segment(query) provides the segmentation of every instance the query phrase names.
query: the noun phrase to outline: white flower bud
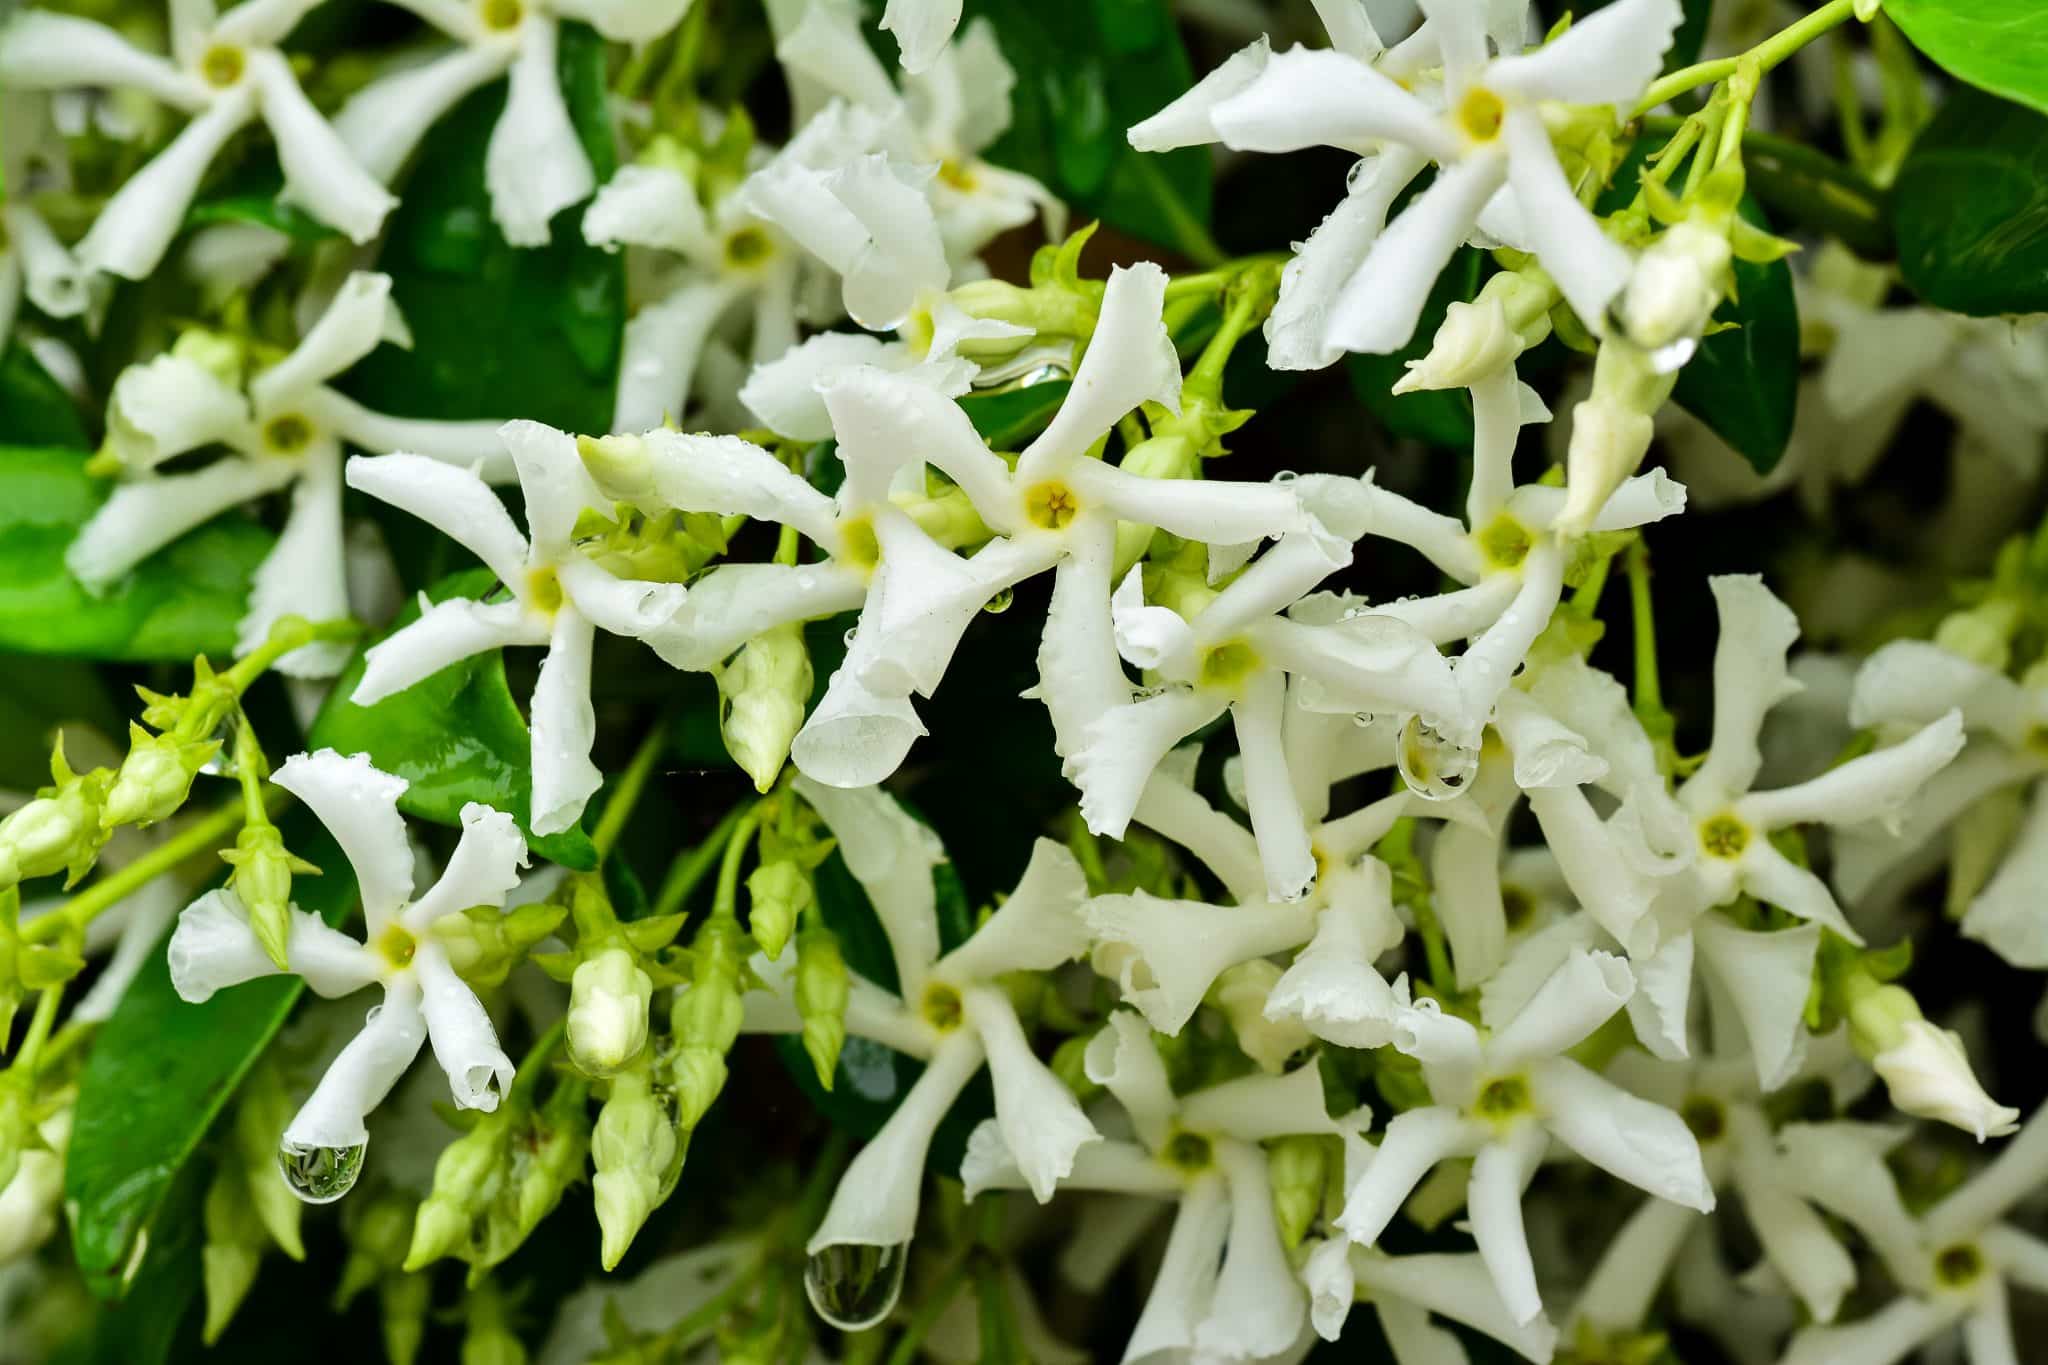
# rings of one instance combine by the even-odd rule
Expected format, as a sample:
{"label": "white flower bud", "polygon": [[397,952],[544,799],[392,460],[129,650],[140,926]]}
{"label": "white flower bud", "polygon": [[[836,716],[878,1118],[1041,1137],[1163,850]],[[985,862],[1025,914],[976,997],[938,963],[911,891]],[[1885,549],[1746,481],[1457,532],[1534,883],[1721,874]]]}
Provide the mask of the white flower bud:
{"label": "white flower bud", "polygon": [[2016,1130],[2020,1111],[1995,1103],[1982,1088],[1974,1074],[1958,1034],[1940,1029],[1923,1018],[1907,1020],[1900,1026],[1903,1040],[1873,1058],[1872,1065],[1887,1087],[1894,1106],[1908,1114],[1943,1121],[1974,1134],[1981,1143],[1987,1136],[2003,1136]]}
{"label": "white flower bud", "polygon": [[1638,260],[1620,307],[1621,319],[1630,339],[1645,349],[1658,349],[1701,334],[1725,292],[1733,253],[1725,235],[1688,220],[1671,227]]}
{"label": "white flower bud", "polygon": [[1549,333],[1548,310],[1556,301],[1555,289],[1548,282],[1510,271],[1494,275],[1471,302],[1452,302],[1427,354],[1410,365],[1408,372],[1394,385],[1393,393],[1466,387],[1495,375]]}
{"label": "white flower bud", "polygon": [[613,1074],[633,1060],[646,1044],[652,980],[636,963],[629,949],[614,945],[578,965],[573,975],[567,1022],[568,1049],[578,1068],[594,1078]]}
{"label": "white flower bud", "polygon": [[1636,470],[1647,451],[1655,430],[1651,415],[1634,407],[1603,400],[1596,396],[1581,402],[1573,409],[1573,425],[1567,457],[1567,500],[1554,526],[1566,535],[1587,532],[1610,496]]}
{"label": "white flower bud", "polygon": [[63,1179],[64,1153],[70,1133],[72,1110],[67,1108],[41,1123],[39,1133],[46,1146],[22,1152],[13,1177],[0,1191],[0,1267],[28,1255],[50,1237],[56,1228]]}

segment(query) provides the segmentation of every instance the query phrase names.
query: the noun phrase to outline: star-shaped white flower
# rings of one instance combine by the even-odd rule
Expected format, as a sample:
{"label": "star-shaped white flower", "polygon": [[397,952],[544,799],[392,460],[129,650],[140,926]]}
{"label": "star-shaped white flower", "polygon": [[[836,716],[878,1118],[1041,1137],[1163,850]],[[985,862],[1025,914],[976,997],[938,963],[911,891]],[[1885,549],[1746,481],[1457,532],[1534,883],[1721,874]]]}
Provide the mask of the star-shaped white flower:
{"label": "star-shaped white flower", "polygon": [[[317,622],[349,615],[342,512],[342,452],[345,444],[382,452],[402,446],[450,464],[478,465],[486,476],[510,477],[510,464],[498,449],[495,424],[394,418],[366,409],[328,383],[384,341],[411,344],[402,319],[390,301],[390,277],[355,271],[294,349],[240,386],[228,382],[200,358],[205,345],[183,346],[120,373],[110,397],[105,452],[122,470],[113,492],[66,549],[66,567],[91,590],[104,590],[169,541],[231,508],[286,487],[292,488],[292,507],[276,544],[256,573],[247,610],[238,627],[239,651],[255,648],[280,616],[295,613]],[[316,643],[288,654],[279,667],[297,676],[332,676],[346,662],[346,645]],[[223,456],[192,472],[157,473],[166,460],[214,445],[226,446]]]}
{"label": "star-shaped white flower", "polygon": [[360,705],[373,704],[472,654],[509,645],[547,645],[530,708],[533,786],[530,828],[539,835],[573,827],[603,777],[589,758],[597,727],[589,695],[594,630],[645,640],[663,628],[686,601],[682,585],[617,576],[576,540],[576,525],[584,511],[609,507],[584,470],[574,439],[537,422],[506,422],[498,432],[517,469],[530,529],[524,535],[479,474],[408,452],[348,461],[348,484],[424,520],[470,550],[495,573],[509,596],[501,600],[452,599],[424,605],[419,618],[366,651],[366,668],[350,699]]}
{"label": "star-shaped white flower", "polygon": [[[527,859],[524,842],[510,816],[473,801],[462,809],[463,834],[439,881],[415,897],[413,854],[397,804],[409,784],[373,767],[366,756],[323,751],[292,756],[271,779],[312,809],[336,840],[354,872],[366,924],[362,941],[351,938],[308,911],[293,908],[286,950],[288,969],[322,997],[340,997],[377,984],[383,996],[284,1131],[281,1147],[286,1157],[349,1153],[342,1168],[356,1165],[369,1138],[365,1122],[426,1044],[430,1042],[458,1107],[492,1111],[515,1073],[476,994],[455,972],[431,928],[438,919],[474,906],[502,907]],[[278,972],[251,928],[244,908],[231,888],[202,895],[182,912],[167,949],[173,982],[181,998],[197,1004],[221,989]]]}
{"label": "star-shaped white flower", "polygon": [[585,21],[612,41],[645,43],[669,31],[682,17],[693,0],[394,0],[460,44],[451,50],[373,81],[358,90],[335,116],[335,131],[374,177],[389,184],[429,128],[466,94],[509,70],[509,94],[485,152],[485,179],[494,218],[507,241],[520,246],[545,245],[553,216],[596,190],[595,174],[570,117],[557,77],[558,24],[565,19]]}
{"label": "star-shaped white flower", "polygon": [[245,0],[217,18],[212,0],[179,0],[169,6],[171,57],[144,52],[103,23],[47,10],[25,10],[0,30],[0,84],[18,90],[60,90],[92,86],[136,90],[193,116],[176,138],[114,194],[74,251],[84,268],[139,280],[154,273],[211,163],[237,131],[261,118],[274,137],[289,199],[360,244],[373,239],[395,201],[300,90],[281,42],[321,0]]}

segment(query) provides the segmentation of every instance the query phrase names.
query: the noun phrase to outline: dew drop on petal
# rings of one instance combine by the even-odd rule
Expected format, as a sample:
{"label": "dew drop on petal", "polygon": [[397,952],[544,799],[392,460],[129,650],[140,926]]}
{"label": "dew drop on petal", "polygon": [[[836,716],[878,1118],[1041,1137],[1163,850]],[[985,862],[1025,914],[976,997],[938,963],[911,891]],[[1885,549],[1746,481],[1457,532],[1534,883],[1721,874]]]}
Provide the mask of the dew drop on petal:
{"label": "dew drop on petal", "polygon": [[1402,778],[1412,792],[1423,799],[1438,801],[1453,799],[1465,790],[1478,764],[1478,750],[1455,745],[1418,716],[1410,715],[1403,724],[1395,748],[1396,764]]}
{"label": "dew drop on petal", "polygon": [[347,1194],[357,1181],[364,1163],[366,1143],[343,1147],[304,1146],[287,1142],[280,1146],[279,1165],[285,1182],[295,1196],[306,1203],[317,1205],[331,1203]]}
{"label": "dew drop on petal", "polygon": [[992,614],[999,614],[1007,610],[1013,603],[1015,594],[1013,588],[1006,587],[1000,590],[983,605],[983,611]]}
{"label": "dew drop on petal", "polygon": [[822,1319],[843,1331],[863,1331],[878,1325],[894,1307],[904,1286],[909,1244],[884,1246],[844,1243],[827,1246],[807,1260],[804,1286],[812,1306]]}

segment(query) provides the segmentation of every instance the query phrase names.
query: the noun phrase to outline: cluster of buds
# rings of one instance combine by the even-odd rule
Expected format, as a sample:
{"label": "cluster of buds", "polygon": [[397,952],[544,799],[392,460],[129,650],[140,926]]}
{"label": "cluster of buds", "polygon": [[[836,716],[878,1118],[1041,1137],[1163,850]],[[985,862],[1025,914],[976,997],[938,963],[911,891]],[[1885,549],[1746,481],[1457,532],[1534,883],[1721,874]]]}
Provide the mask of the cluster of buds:
{"label": "cluster of buds", "polygon": [[611,1076],[632,1064],[647,1049],[650,1001],[656,985],[673,985],[680,978],[654,955],[672,941],[684,917],[674,915],[630,921],[620,921],[598,873],[575,875],[565,883],[568,916],[577,933],[573,951],[536,957],[536,964],[572,988],[567,1018],[567,1050],[577,1069],[593,1079]]}
{"label": "cluster of buds", "polygon": [[682,1167],[686,1148],[673,1114],[673,1097],[655,1085],[656,1063],[651,1051],[643,1051],[631,1065],[610,1077],[608,1095],[596,1121],[591,1140],[593,1202],[601,1231],[601,1263],[608,1270],[616,1267],[647,1218],[673,1191]]}
{"label": "cluster of buds", "polygon": [[110,769],[95,769],[82,774],[74,772],[67,761],[61,737],[53,751],[51,764],[52,784],[0,822],[0,887],[12,888],[25,880],[65,872],[68,884],[76,882],[91,868],[106,840],[112,823],[103,818],[114,776]]}
{"label": "cluster of buds", "polygon": [[[544,1104],[535,1105],[530,1084],[517,1084],[495,1111],[478,1114],[471,1129],[443,1150],[436,1162],[432,1190],[417,1211],[402,1269],[412,1273],[447,1255],[469,1263],[471,1285],[520,1247],[581,1174],[593,1133],[587,1110],[588,1082],[574,1076],[563,1079]],[[530,1058],[517,1074],[524,1080],[544,1071]]]}

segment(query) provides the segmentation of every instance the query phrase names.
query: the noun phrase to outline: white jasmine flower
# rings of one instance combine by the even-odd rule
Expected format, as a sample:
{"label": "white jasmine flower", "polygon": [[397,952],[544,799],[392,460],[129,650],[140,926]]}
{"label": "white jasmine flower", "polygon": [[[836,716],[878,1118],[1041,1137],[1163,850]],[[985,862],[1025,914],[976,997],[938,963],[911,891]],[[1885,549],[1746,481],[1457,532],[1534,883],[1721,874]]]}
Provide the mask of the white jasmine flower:
{"label": "white jasmine flower", "polygon": [[1662,1198],[1707,1212],[1715,1204],[1696,1140],[1679,1115],[1630,1094],[1562,1055],[1623,1006],[1635,987],[1628,965],[1608,954],[1579,951],[1566,958],[1514,1017],[1484,1038],[1472,1025],[1423,1000],[1401,1012],[1393,1042],[1400,1051],[1419,1060],[1435,1105],[1406,1111],[1392,1121],[1362,1179],[1352,1189],[1338,1224],[1354,1242],[1371,1246],[1428,1169],[1452,1155],[1475,1158],[1468,1206],[1478,1247],[1514,1321],[1526,1324],[1543,1312],[1523,1225],[1520,1193],[1553,1137],[1601,1169]]}
{"label": "white jasmine flower", "polygon": [[[1487,14],[1464,0],[1428,0],[1422,6],[1442,69],[1441,101],[1407,89],[1377,56],[1377,40],[1326,51],[1298,49],[1272,55],[1250,48],[1168,110],[1175,118],[1132,129],[1133,146],[1151,150],[1213,138],[1236,150],[1280,152],[1323,144],[1399,158],[1374,166],[1355,214],[1344,214],[1342,255],[1361,254],[1327,314],[1322,352],[1307,351],[1309,364],[1334,348],[1370,352],[1396,351],[1411,335],[1431,285],[1456,249],[1485,221],[1485,234],[1532,252],[1588,326],[1597,329],[1630,276],[1631,258],[1584,208],[1553,147],[1543,112],[1545,105],[1605,105],[1625,114],[1655,75],[1683,15],[1676,0],[1626,0],[1587,17],[1540,49],[1488,57]],[[1428,160],[1442,167],[1434,183],[1380,233],[1386,206]]]}
{"label": "white jasmine flower", "polygon": [[[1033,1052],[1009,997],[995,979],[1011,971],[1046,972],[1084,952],[1087,934],[1075,912],[1087,887],[1079,865],[1065,848],[1040,838],[1018,887],[966,942],[941,954],[932,868],[944,858],[932,834],[877,787],[846,791],[800,776],[793,788],[824,820],[887,933],[899,983],[895,993],[852,974],[846,1030],[927,1061],[925,1069],[884,1126],[849,1166],[807,1248],[811,1254],[838,1245],[903,1247],[915,1231],[927,1151],[934,1132],[960,1092],[986,1064],[994,1084],[998,1130],[1016,1160],[1021,1182],[1043,1203],[1101,1138],[1072,1095]],[[779,964],[757,955],[750,964],[764,987],[745,996],[748,1031],[799,1031],[788,955]]]}
{"label": "white jasmine flower", "polygon": [[24,10],[0,31],[0,83],[17,90],[58,90],[93,85],[138,91],[193,116],[181,133],[114,194],[74,251],[84,268],[138,280],[148,277],[161,261],[204,175],[225,144],[243,127],[261,118],[273,134],[289,198],[360,245],[374,237],[395,201],[305,97],[279,44],[321,0],[245,0],[217,19],[212,4],[176,4],[170,9],[171,55],[167,58],[137,49],[116,31],[96,21],[46,10]]}
{"label": "white jasmine flower", "polygon": [[419,618],[366,651],[364,672],[350,697],[357,705],[371,705],[470,655],[509,645],[547,645],[530,707],[533,785],[530,829],[541,835],[573,827],[602,778],[589,756],[597,727],[589,696],[594,630],[651,641],[686,601],[682,585],[621,576],[576,540],[576,525],[584,511],[609,506],[584,471],[574,438],[532,421],[514,421],[500,427],[499,435],[517,470],[530,528],[524,536],[479,474],[411,453],[351,458],[346,470],[348,485],[421,518],[469,549],[497,575],[508,595],[504,600],[453,599],[424,605]]}
{"label": "white jasmine flower", "polygon": [[982,248],[1000,233],[1042,216],[1049,239],[1064,236],[1066,207],[1034,178],[990,164],[979,155],[1009,128],[1016,74],[1002,54],[992,24],[978,16],[954,38],[931,46],[929,59],[913,65],[906,60],[901,94],[859,32],[856,15],[831,3],[812,4],[797,27],[777,44],[781,63],[877,119],[878,148],[901,164],[937,168],[929,182],[929,201],[947,257],[956,271],[969,267]]}
{"label": "white jasmine flower", "polygon": [[613,42],[645,43],[667,32],[679,22],[693,0],[488,0],[472,5],[453,0],[398,0],[403,6],[459,44],[429,59],[382,76],[359,89],[336,116],[334,129],[371,174],[387,184],[395,177],[429,128],[471,91],[509,71],[508,97],[486,148],[485,176],[493,217],[507,241],[519,246],[546,245],[553,216],[596,190],[595,174],[571,120],[557,75],[558,24],[563,19],[586,21]]}
{"label": "white jasmine flower", "polygon": [[[1162,1352],[1193,1352],[1201,1359],[1248,1361],[1274,1356],[1293,1345],[1307,1321],[1308,1299],[1279,1236],[1262,1141],[1292,1134],[1336,1134],[1365,1127],[1369,1110],[1335,1121],[1325,1113],[1321,1076],[1313,1061],[1283,1076],[1252,1075],[1176,1097],[1151,1032],[1138,1015],[1119,1009],[1090,1043],[1085,1060],[1088,1077],[1112,1093],[1127,1113],[1138,1140],[1103,1140],[1082,1151],[1063,1187],[1180,1198],[1164,1261],[1125,1352],[1125,1360],[1150,1359]],[[1027,1187],[999,1123],[988,1121],[973,1133],[961,1174],[970,1200],[984,1190]]]}
{"label": "white jasmine flower", "polygon": [[904,70],[913,73],[923,72],[941,57],[960,22],[963,7],[960,0],[887,0],[879,27],[893,34],[899,46],[899,60]]}
{"label": "white jasmine flower", "polygon": [[[1705,1172],[1718,1192],[1735,1191],[1767,1264],[1790,1288],[1815,1322],[1832,1321],[1845,1295],[1856,1283],[1856,1265],[1799,1183],[1801,1173],[1782,1155],[1773,1125],[1762,1105],[1752,1068],[1737,1055],[1679,1067],[1632,1050],[1619,1056],[1608,1070],[1609,1078],[1679,1114],[1699,1141]],[[1635,1331],[1645,1324],[1651,1303],[1689,1241],[1709,1226],[1700,1211],[1660,1199],[1646,1200],[1617,1232],[1588,1278],[1572,1311],[1572,1319],[1613,1334]],[[1822,1132],[1839,1127],[1847,1140],[1863,1141],[1862,1124],[1821,1125]],[[1848,1054],[1844,1038],[1837,1033],[1832,1040],[1838,1053]]]}
{"label": "white jasmine flower", "polygon": [[[66,567],[91,591],[106,589],[159,548],[234,506],[291,487],[291,509],[276,544],[256,573],[247,611],[238,627],[238,652],[257,646],[280,616],[295,613],[317,621],[349,615],[342,521],[342,449],[346,443],[382,453],[403,444],[437,460],[465,464],[481,461],[487,474],[510,475],[509,463],[495,453],[494,424],[394,418],[368,410],[328,384],[384,340],[407,346],[410,337],[390,297],[389,276],[355,271],[293,350],[242,385],[221,376],[237,362],[209,365],[206,344],[180,347],[120,373],[110,396],[105,451],[123,471],[112,492],[67,548]],[[344,644],[315,644],[288,654],[279,666],[294,676],[326,677],[339,671],[349,652]],[[158,467],[174,457],[215,445],[226,446],[226,454],[193,472],[158,473]]]}
{"label": "white jasmine flower", "polygon": [[2011,1287],[2048,1293],[2048,1244],[2005,1220],[2014,1205],[2048,1179],[2048,1123],[2038,1111],[1994,1161],[1915,1220],[1906,1212],[1876,1145],[1856,1146],[1825,1134],[1846,1125],[1790,1126],[1781,1136],[1788,1169],[1800,1192],[1858,1230],[1883,1260],[1900,1293],[1889,1304],[1855,1323],[1805,1327],[1792,1340],[1785,1365],[1877,1365],[1898,1360],[1961,1324],[1965,1357],[1974,1365],[2008,1365],[2023,1358],[2016,1348],[2007,1302]]}
{"label": "white jasmine flower", "polygon": [[[430,927],[439,919],[475,905],[502,906],[526,861],[525,845],[510,816],[473,801],[462,809],[463,834],[439,881],[415,897],[414,861],[397,804],[408,783],[372,767],[366,756],[323,751],[293,756],[277,769],[272,780],[310,807],[333,834],[353,870],[365,918],[364,938],[357,942],[309,912],[293,908],[287,951],[288,969],[322,997],[340,997],[377,983],[384,994],[359,1033],[341,1052],[282,1135],[286,1153],[345,1152],[367,1144],[365,1121],[426,1044],[430,1042],[458,1107],[491,1110],[513,1078],[514,1066],[500,1049],[490,1019],[469,986],[456,975]],[[276,973],[232,889],[211,891],[184,909],[169,945],[170,970],[180,998],[197,1003],[226,987]]]}
{"label": "white jasmine flower", "polygon": [[1432,1315],[1460,1324],[1496,1341],[1537,1365],[1553,1360],[1558,1340],[1558,1330],[1541,1316],[1519,1324],[1505,1306],[1482,1257],[1476,1253],[1391,1255],[1337,1237],[1317,1243],[1300,1272],[1311,1297],[1311,1317],[1318,1336],[1336,1342],[1354,1303],[1369,1301],[1397,1365],[1448,1365],[1468,1359],[1457,1337],[1430,1322]]}

